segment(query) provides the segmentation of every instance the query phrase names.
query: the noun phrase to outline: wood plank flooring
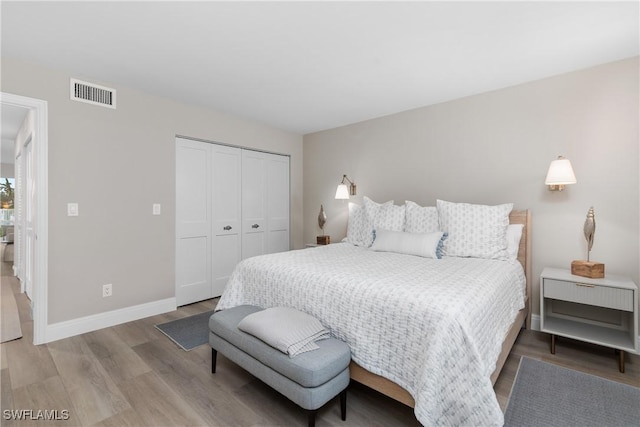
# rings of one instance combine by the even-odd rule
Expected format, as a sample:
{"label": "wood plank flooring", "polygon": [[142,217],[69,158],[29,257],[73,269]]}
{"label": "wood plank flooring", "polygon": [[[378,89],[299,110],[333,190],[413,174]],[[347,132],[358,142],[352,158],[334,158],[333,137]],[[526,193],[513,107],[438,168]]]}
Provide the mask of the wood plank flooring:
{"label": "wood plank flooring", "polygon": [[[205,345],[188,352],[182,351],[153,325],[213,309],[217,300],[210,300],[180,308],[173,312],[144,319],[38,346],[32,344],[32,326],[28,301],[19,291],[19,285],[5,276],[0,286],[11,286],[18,304],[24,338],[0,344],[1,387],[0,406],[0,426],[243,426],[306,425],[306,412],[222,356],[218,355],[218,369],[215,375],[210,374],[210,348]],[[558,338],[556,355],[550,355],[548,335],[533,331],[522,331],[494,388],[501,406],[505,409],[521,355],[542,360],[636,386],[640,386],[640,355],[628,355],[625,375],[618,372],[614,350]],[[341,421],[338,402],[336,398],[318,412],[318,426],[419,426],[411,409],[355,382],[349,389],[346,423]],[[5,419],[4,410],[31,410],[68,411],[69,419],[53,421]]]}
{"label": "wood plank flooring", "polygon": [[[10,341],[22,337],[21,327],[17,304],[11,286],[0,287],[0,342]],[[4,242],[0,244],[0,261],[6,258],[13,259],[13,244],[8,244]],[[8,276],[13,275],[10,262],[2,262],[0,269],[1,276]],[[5,277],[8,281],[17,279],[13,277]],[[10,251],[11,257],[5,257],[5,256]]]}
{"label": "wood plank flooring", "polygon": [[[0,342],[4,342],[13,340],[22,337],[21,325],[17,305],[11,286],[4,286],[0,288]],[[7,280],[17,280],[14,278],[7,278]]]}

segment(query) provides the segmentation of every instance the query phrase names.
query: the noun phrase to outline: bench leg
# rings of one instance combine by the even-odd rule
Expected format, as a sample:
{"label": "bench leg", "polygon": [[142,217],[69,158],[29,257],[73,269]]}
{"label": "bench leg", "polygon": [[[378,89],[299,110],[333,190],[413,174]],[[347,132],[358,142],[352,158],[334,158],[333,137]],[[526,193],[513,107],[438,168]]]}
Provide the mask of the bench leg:
{"label": "bench leg", "polygon": [[216,368],[217,352],[216,350],[212,348],[211,368],[211,370],[212,374],[216,373]]}
{"label": "bench leg", "polygon": [[347,392],[347,388],[340,393],[341,418],[343,422],[344,421],[346,420],[346,406]]}
{"label": "bench leg", "polygon": [[308,427],[315,427],[315,421],[317,412],[317,408],[316,410],[307,410],[308,416]]}

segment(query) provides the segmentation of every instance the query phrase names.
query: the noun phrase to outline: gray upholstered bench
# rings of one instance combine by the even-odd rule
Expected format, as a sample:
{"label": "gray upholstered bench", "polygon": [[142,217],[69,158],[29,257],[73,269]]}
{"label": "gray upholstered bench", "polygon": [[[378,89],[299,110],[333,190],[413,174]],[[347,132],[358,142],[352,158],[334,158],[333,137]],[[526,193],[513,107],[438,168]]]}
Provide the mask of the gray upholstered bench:
{"label": "gray upholstered bench", "polygon": [[333,338],[317,341],[318,349],[300,354],[292,358],[251,335],[239,330],[236,325],[249,314],[262,310],[260,307],[245,305],[216,312],[210,317],[209,324],[210,333],[209,342],[212,348],[212,373],[216,372],[216,360],[218,351],[256,377],[298,405],[307,410],[309,426],[315,426],[316,411],[335,396],[340,395],[342,421],[346,420],[346,390],[350,380],[349,370],[350,356],[350,348],[346,343]]}

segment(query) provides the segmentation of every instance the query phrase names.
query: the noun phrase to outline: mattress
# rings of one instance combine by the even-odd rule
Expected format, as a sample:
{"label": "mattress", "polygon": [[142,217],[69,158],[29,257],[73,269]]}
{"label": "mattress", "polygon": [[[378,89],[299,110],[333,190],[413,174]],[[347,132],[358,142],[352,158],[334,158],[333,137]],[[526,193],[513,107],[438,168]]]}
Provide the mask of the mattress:
{"label": "mattress", "polygon": [[424,425],[503,425],[503,417],[490,378],[501,350],[502,343],[517,314],[525,305],[525,275],[519,262],[455,257],[433,259],[387,252],[376,252],[346,243],[338,243],[319,247],[248,258],[237,265],[217,306],[218,310],[245,304],[257,305],[265,308],[279,306],[292,307],[306,312],[318,318],[333,336],[350,344],[353,360],[368,371],[382,376],[405,388],[415,400],[415,416]]}

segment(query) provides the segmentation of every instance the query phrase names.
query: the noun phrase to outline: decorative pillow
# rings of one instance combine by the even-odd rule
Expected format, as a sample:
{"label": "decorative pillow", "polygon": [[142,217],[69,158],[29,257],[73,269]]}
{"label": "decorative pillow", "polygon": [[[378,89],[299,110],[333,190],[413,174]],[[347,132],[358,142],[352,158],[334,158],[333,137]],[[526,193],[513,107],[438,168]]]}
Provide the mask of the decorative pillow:
{"label": "decorative pillow", "polygon": [[523,224],[510,224],[507,228],[506,235],[507,245],[508,259],[513,260],[517,260],[520,242],[524,226]]}
{"label": "decorative pillow", "polygon": [[438,212],[436,206],[427,207],[423,207],[412,201],[405,201],[405,226],[404,231],[414,233],[426,233],[439,231]]}
{"label": "decorative pillow", "polygon": [[348,220],[346,241],[357,246],[368,246],[365,242],[363,238],[365,234],[365,229],[368,225],[367,224],[364,207],[350,202],[349,205],[349,215]]}
{"label": "decorative pillow", "polygon": [[365,225],[362,239],[367,247],[371,246],[375,238],[375,232],[376,228],[383,228],[401,232],[404,224],[404,207],[399,206],[395,206],[393,199],[382,204],[375,202],[365,196],[363,198],[365,215]]}
{"label": "decorative pillow", "polygon": [[376,238],[371,247],[373,251],[392,252],[437,259],[441,258],[439,249],[446,237],[445,233],[439,231],[430,233],[412,233],[380,229],[376,229]]}
{"label": "decorative pillow", "polygon": [[509,215],[514,205],[510,203],[494,206],[478,205],[463,203],[455,203],[437,200],[437,208],[439,216],[440,230],[448,233],[448,237],[444,243],[443,249],[445,256],[470,257],[493,259],[508,259],[506,232],[509,222]]}
{"label": "decorative pillow", "polygon": [[[403,231],[405,220],[405,207],[392,204],[394,202],[386,204],[380,205],[373,220],[374,229],[378,229],[378,228],[395,231]],[[369,213],[370,209],[366,208],[371,205],[365,205],[365,210]]]}

